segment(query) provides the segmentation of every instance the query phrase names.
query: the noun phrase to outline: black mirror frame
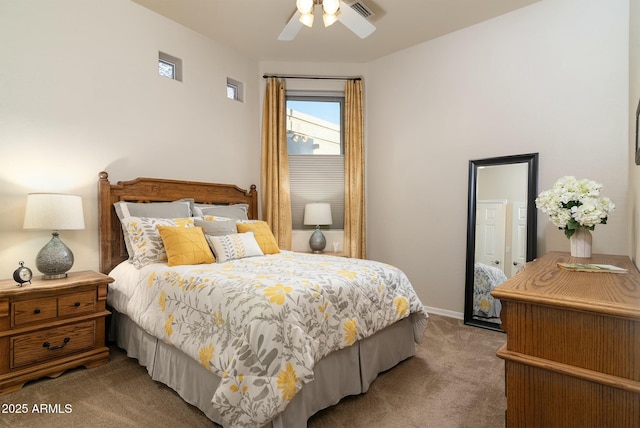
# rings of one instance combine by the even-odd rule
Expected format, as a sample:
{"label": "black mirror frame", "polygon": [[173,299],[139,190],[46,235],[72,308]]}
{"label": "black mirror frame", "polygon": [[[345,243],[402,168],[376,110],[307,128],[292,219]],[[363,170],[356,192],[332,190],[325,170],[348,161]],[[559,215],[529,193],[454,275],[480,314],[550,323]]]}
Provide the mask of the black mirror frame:
{"label": "black mirror frame", "polygon": [[636,111],[636,115],[635,132],[635,163],[636,165],[640,165],[640,99]]}
{"label": "black mirror frame", "polygon": [[527,235],[526,262],[536,259],[537,245],[537,210],[535,204],[538,186],[538,152],[529,154],[515,155],[474,160],[469,161],[469,178],[467,240],[467,247],[465,281],[465,291],[464,324],[499,331],[503,331],[498,324],[473,318],[473,300],[475,249],[476,232],[475,228],[476,218],[476,208],[477,176],[479,167],[523,163],[527,163]]}

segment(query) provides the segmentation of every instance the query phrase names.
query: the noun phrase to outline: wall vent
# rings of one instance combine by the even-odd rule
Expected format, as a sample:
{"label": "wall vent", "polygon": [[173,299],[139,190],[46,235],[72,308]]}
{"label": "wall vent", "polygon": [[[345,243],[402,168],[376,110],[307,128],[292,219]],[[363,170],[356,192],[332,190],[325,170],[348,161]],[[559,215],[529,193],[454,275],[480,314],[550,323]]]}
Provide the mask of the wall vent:
{"label": "wall vent", "polygon": [[373,11],[361,1],[359,0],[358,0],[349,4],[348,5],[363,17],[366,19],[374,15]]}

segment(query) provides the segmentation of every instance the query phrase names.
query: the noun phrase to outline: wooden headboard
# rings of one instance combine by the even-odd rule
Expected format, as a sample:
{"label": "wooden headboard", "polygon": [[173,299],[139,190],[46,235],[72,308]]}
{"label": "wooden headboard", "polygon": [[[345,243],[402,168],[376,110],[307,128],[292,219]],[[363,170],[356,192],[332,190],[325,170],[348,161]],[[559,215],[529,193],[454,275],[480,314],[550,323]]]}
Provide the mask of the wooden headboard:
{"label": "wooden headboard", "polygon": [[100,271],[106,275],[118,264],[128,258],[121,225],[114,208],[114,203],[120,201],[141,202],[148,203],[173,201],[184,198],[193,198],[197,203],[216,204],[230,204],[245,203],[249,205],[248,212],[249,219],[258,219],[258,198],[255,184],[251,186],[249,192],[234,185],[149,178],[139,178],[129,181],[121,181],[116,184],[110,184],[107,172],[100,172],[98,184],[100,260]]}

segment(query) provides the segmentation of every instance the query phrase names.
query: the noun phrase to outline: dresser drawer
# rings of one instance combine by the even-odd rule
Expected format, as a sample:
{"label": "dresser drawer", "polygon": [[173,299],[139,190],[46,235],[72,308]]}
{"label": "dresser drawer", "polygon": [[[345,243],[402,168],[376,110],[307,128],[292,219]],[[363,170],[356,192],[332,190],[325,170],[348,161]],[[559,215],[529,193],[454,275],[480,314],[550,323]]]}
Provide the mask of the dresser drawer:
{"label": "dresser drawer", "polygon": [[58,316],[62,317],[67,316],[85,313],[91,313],[95,311],[96,301],[96,292],[92,290],[84,292],[71,294],[64,296],[58,297]]}
{"label": "dresser drawer", "polygon": [[52,359],[59,358],[66,355],[92,348],[95,343],[95,321],[87,321],[81,323],[46,329],[30,333],[17,336],[11,338],[11,358],[10,362],[11,368],[37,363]]}
{"label": "dresser drawer", "polygon": [[35,322],[47,320],[57,317],[57,298],[53,297],[48,298],[44,298],[21,301],[17,301],[12,304],[12,312],[13,316],[12,323],[14,327]]}

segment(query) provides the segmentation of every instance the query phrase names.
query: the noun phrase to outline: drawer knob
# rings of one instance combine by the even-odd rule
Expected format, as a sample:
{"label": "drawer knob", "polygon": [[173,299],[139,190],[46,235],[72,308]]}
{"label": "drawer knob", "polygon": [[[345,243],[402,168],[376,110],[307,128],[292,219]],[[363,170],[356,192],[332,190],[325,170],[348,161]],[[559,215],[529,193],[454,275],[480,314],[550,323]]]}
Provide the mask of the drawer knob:
{"label": "drawer knob", "polygon": [[74,303],[75,308],[76,307],[78,307],[82,304],[79,302],[80,301]]}
{"label": "drawer knob", "polygon": [[34,314],[38,314],[42,311],[41,310],[37,308],[34,310]]}
{"label": "drawer knob", "polygon": [[49,349],[47,350],[52,351],[64,348],[68,343],[69,343],[70,339],[69,337],[65,337],[63,341],[63,344],[55,346],[51,346],[49,342],[45,342],[43,343],[43,347]]}

